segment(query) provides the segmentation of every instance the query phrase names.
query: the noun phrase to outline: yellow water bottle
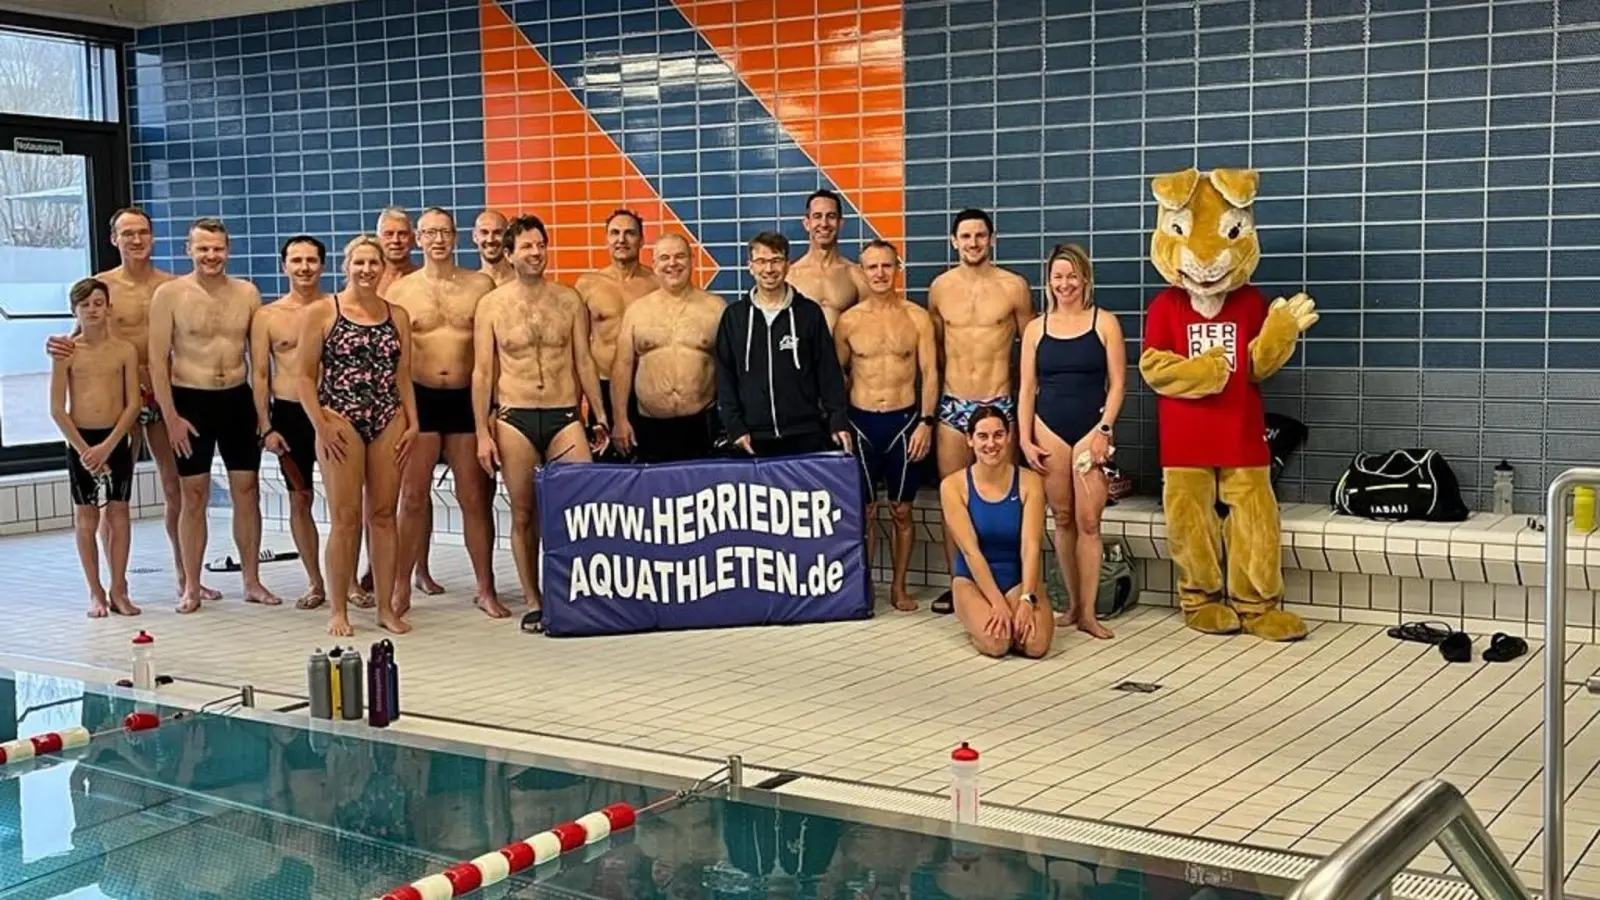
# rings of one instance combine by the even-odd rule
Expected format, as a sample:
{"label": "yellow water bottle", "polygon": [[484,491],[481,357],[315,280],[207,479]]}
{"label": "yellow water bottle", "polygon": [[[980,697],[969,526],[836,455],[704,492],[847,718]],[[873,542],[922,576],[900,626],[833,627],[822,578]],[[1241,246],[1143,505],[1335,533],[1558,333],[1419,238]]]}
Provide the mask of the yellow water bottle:
{"label": "yellow water bottle", "polygon": [[1596,527],[1596,489],[1591,486],[1580,486],[1575,489],[1574,496],[1574,529],[1581,533],[1589,533],[1594,531]]}

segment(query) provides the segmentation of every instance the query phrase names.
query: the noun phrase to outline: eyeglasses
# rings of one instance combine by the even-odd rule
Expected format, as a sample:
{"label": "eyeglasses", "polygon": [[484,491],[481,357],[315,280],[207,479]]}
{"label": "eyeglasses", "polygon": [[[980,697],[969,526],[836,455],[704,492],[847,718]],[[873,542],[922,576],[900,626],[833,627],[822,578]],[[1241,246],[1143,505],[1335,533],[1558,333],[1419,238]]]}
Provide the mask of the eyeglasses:
{"label": "eyeglasses", "polygon": [[443,239],[451,237],[455,234],[454,229],[437,228],[432,229],[425,229],[418,232],[419,237],[424,240]]}
{"label": "eyeglasses", "polygon": [[759,267],[775,267],[787,263],[786,259],[782,257],[755,257],[750,260],[751,265]]}

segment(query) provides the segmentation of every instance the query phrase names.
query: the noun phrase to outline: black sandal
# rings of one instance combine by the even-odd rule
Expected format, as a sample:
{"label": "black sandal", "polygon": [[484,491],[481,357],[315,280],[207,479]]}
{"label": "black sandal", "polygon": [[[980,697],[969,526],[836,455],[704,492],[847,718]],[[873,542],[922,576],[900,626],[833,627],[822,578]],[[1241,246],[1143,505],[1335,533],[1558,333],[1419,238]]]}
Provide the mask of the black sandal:
{"label": "black sandal", "polygon": [[950,590],[946,590],[938,598],[934,600],[930,606],[931,611],[937,614],[944,615],[953,614],[954,610],[953,595]]}
{"label": "black sandal", "polygon": [[1436,645],[1441,644],[1456,632],[1449,624],[1441,622],[1413,622],[1389,628],[1387,633],[1390,637],[1405,641],[1410,641]]}
{"label": "black sandal", "polygon": [[1492,638],[1489,647],[1483,652],[1482,657],[1485,662],[1507,662],[1524,655],[1529,651],[1526,641],[1521,638],[1497,632]]}
{"label": "black sandal", "polygon": [[1448,662],[1457,663],[1471,662],[1472,653],[1472,638],[1465,632],[1452,632],[1439,645],[1440,653]]}
{"label": "black sandal", "polygon": [[544,633],[544,629],[542,621],[542,609],[529,611],[521,618],[520,628],[523,633],[534,634]]}

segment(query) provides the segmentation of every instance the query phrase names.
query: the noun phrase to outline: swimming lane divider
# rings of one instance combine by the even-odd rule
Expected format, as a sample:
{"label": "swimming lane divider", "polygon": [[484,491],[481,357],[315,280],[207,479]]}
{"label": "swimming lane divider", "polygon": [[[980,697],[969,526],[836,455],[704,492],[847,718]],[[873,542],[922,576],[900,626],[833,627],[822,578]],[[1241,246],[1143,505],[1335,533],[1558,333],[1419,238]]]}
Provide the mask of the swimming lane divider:
{"label": "swimming lane divider", "polygon": [[614,803],[572,821],[565,822],[520,841],[513,842],[500,849],[391,890],[375,900],[448,900],[500,882],[518,872],[550,862],[569,851],[605,840],[609,835],[631,829],[639,817],[673,805],[719,784],[729,783],[730,779],[714,780],[725,772],[731,774],[736,758],[730,757],[729,764],[692,785],[637,809],[626,803]]}
{"label": "swimming lane divider", "polygon": [[0,767],[39,757],[50,756],[86,746],[93,740],[114,734],[133,733],[155,729],[165,722],[175,721],[188,715],[187,711],[178,711],[164,718],[150,712],[134,712],[125,717],[120,727],[107,729],[93,733],[78,725],[58,731],[46,732],[26,738],[0,743]]}

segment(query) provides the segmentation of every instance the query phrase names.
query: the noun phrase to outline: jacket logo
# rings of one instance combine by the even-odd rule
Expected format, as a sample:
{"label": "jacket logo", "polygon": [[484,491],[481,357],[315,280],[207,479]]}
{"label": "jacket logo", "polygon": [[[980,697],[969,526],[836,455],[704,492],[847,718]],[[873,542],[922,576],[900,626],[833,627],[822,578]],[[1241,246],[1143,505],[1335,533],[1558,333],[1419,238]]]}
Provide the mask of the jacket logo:
{"label": "jacket logo", "polygon": [[798,345],[797,337],[793,335],[785,335],[779,340],[778,348],[780,352],[796,350]]}
{"label": "jacket logo", "polygon": [[1229,371],[1236,371],[1237,347],[1237,324],[1232,322],[1205,322],[1188,324],[1188,357],[1200,356],[1215,345],[1223,348]]}

